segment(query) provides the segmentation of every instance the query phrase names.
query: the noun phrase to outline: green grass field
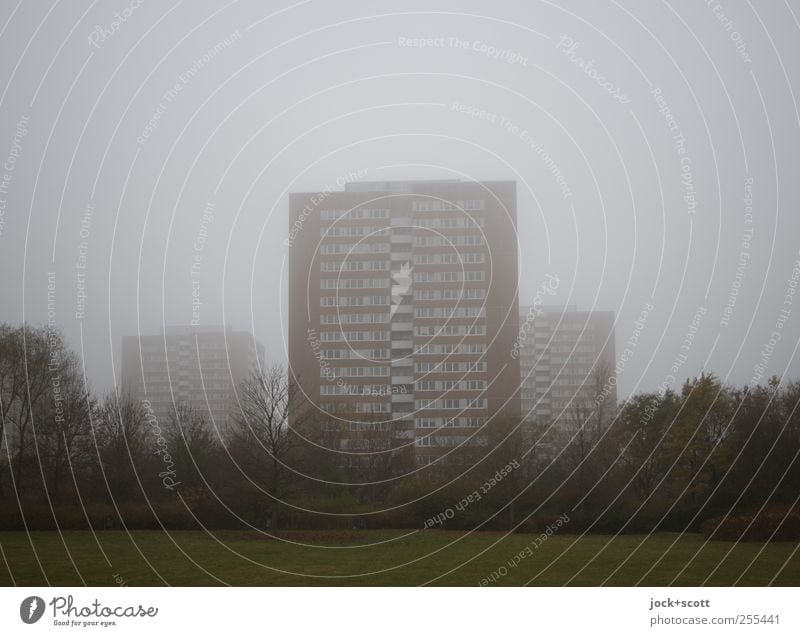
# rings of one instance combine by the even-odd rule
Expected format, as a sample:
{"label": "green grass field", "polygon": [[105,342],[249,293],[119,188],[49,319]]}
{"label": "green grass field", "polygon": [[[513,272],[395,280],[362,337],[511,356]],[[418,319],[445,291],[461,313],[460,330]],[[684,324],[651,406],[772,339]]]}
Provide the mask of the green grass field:
{"label": "green grass field", "polygon": [[[276,540],[251,532],[222,531],[213,533],[140,531],[66,532],[0,533],[0,585],[119,585],[306,585],[478,585],[480,580],[506,568],[508,573],[498,578],[494,585],[522,585],[532,579],[532,585],[670,585],[719,585],[800,585],[800,550],[795,542],[771,544],[712,542],[705,545],[702,536],[661,533],[650,536],[552,536],[535,549],[535,535],[491,533],[465,533],[429,530],[412,532],[394,531],[353,531],[285,532]],[[515,567],[509,567],[509,561],[529,547],[531,553]]]}

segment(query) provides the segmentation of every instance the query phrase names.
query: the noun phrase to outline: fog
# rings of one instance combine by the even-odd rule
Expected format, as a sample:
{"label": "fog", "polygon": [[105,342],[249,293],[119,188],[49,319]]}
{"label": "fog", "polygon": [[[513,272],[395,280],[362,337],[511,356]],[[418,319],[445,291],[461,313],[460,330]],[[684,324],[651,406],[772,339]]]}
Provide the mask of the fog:
{"label": "fog", "polygon": [[[615,311],[617,352],[631,350],[619,369],[620,396],[655,389],[708,369],[730,383],[764,382],[771,375],[799,377],[800,297],[793,295],[800,273],[800,119],[795,91],[800,85],[798,2],[480,2],[474,1],[376,2],[131,2],[4,3],[0,19],[0,299],[0,321],[42,323],[54,319],[82,357],[91,386],[103,391],[118,379],[122,335],[158,333],[164,324],[224,324],[256,334],[270,360],[285,360],[288,193],[342,187],[344,182],[415,179],[516,180],[521,304],[531,303],[546,277],[557,275],[561,284],[547,303]],[[677,353],[686,342],[685,356],[674,370]]]}

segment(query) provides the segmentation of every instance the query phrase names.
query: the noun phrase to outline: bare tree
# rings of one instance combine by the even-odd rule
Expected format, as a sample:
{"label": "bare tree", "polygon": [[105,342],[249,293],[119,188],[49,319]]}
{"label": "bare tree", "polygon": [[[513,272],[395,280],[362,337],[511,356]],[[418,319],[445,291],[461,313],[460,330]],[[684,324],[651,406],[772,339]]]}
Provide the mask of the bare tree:
{"label": "bare tree", "polygon": [[493,478],[492,473],[502,475],[500,487],[493,489],[492,498],[498,499],[500,506],[507,508],[508,529],[514,528],[517,517],[517,506],[516,499],[524,486],[531,480],[533,467],[528,458],[528,449],[524,432],[525,422],[519,418],[499,414],[487,423],[489,452],[482,471],[484,477],[491,481]]}
{"label": "bare tree", "polygon": [[217,459],[219,448],[216,436],[211,427],[209,419],[200,411],[185,403],[180,403],[170,415],[165,430],[165,435],[170,455],[174,464],[175,480],[181,483],[184,496],[198,501],[206,499],[207,491],[206,483],[213,472],[213,466]]}
{"label": "bare tree", "polygon": [[57,370],[51,377],[51,392],[37,410],[40,415],[36,420],[34,440],[36,453],[40,466],[45,488],[50,498],[58,501],[70,487],[78,487],[78,479],[85,472],[90,436],[90,415],[95,406],[92,398],[85,386],[76,355],[70,352],[64,352]]}
{"label": "bare tree", "polygon": [[392,485],[392,478],[410,472],[413,458],[413,449],[408,438],[401,438],[398,434],[400,430],[399,423],[382,420],[376,417],[365,421],[363,413],[359,419],[352,419],[347,426],[348,430],[345,439],[349,453],[345,456],[349,474],[352,480],[365,484],[355,489],[362,503],[370,498],[383,504]]}
{"label": "bare tree", "polygon": [[239,389],[240,409],[231,432],[231,444],[234,448],[236,460],[254,481],[274,498],[280,498],[285,493],[292,472],[285,467],[296,436],[290,435],[290,425],[298,426],[308,419],[309,411],[301,392],[297,391],[283,367],[276,364],[264,370],[254,370]]}
{"label": "bare tree", "polygon": [[[25,370],[22,358],[23,349],[19,342],[20,338],[19,328],[13,328],[9,325],[3,323],[0,327],[0,455],[3,459],[10,456],[10,448],[8,439],[7,422],[10,430],[14,416],[18,416],[21,405],[25,398]],[[2,476],[4,476],[0,470],[0,496],[3,492]]]}
{"label": "bare tree", "polygon": [[24,489],[25,470],[30,450],[34,448],[33,429],[37,416],[46,413],[45,401],[52,400],[53,377],[58,377],[66,354],[61,334],[57,331],[23,325],[15,328],[4,326],[0,334],[2,338],[0,390],[2,397],[2,436],[7,446],[7,453],[11,458],[14,486],[18,493],[22,493]]}
{"label": "bare tree", "polygon": [[132,498],[137,490],[137,473],[141,474],[145,464],[147,455],[146,441],[147,435],[145,410],[141,402],[126,394],[109,393],[98,407],[95,420],[94,437],[99,462],[92,463],[97,474],[98,482],[102,480],[107,483],[107,489],[109,497],[123,500]]}

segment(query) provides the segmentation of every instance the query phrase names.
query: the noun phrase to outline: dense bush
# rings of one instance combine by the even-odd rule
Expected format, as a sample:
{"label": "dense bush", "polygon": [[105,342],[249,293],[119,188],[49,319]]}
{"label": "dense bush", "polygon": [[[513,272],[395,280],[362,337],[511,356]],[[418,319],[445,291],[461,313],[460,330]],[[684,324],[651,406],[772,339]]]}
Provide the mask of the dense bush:
{"label": "dense bush", "polygon": [[[255,373],[242,385],[242,410],[219,436],[203,413],[178,403],[172,416],[155,419],[143,400],[113,392],[100,399],[84,386],[81,360],[48,328],[0,326],[0,530],[103,529],[321,529],[386,528],[541,532],[565,512],[571,521],[558,532],[581,533],[705,532],[713,538],[733,540],[797,540],[800,536],[800,518],[779,505],[798,500],[800,491],[800,383],[772,380],[765,386],[729,387],[710,373],[686,380],[679,389],[633,395],[620,405],[583,403],[575,396],[569,413],[555,422],[493,416],[479,432],[481,443],[450,448],[444,460],[418,465],[413,443],[391,426],[372,421],[354,427],[345,412],[326,419],[292,385],[285,368],[278,365]],[[58,400],[54,399],[53,377],[59,380]],[[770,505],[754,517],[764,501],[767,492]]]}
{"label": "dense bush", "polygon": [[800,511],[785,506],[770,504],[760,511],[738,512],[725,516],[716,517],[708,520],[703,524],[703,531],[706,538],[719,540],[734,541],[795,541],[800,540]]}

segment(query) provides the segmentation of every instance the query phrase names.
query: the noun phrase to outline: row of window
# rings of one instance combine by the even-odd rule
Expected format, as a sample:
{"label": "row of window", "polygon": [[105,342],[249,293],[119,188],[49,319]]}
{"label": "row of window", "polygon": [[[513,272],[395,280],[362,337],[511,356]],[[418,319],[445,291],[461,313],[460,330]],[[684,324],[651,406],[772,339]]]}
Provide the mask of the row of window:
{"label": "row of window", "polygon": [[483,236],[479,234],[470,234],[468,235],[463,235],[448,237],[433,235],[415,236],[413,242],[415,246],[425,247],[432,246],[479,246],[484,244]]}
{"label": "row of window", "polygon": [[549,352],[554,353],[569,353],[574,351],[574,353],[595,353],[597,349],[593,346],[583,345],[574,346],[566,345],[551,345],[548,349]]}
{"label": "row of window", "polygon": [[413,258],[414,264],[429,264],[433,265],[444,264],[472,264],[485,262],[485,254],[481,252],[469,252],[460,254],[456,252],[449,252],[445,253],[415,254]]}
{"label": "row of window", "polygon": [[461,318],[465,317],[474,318],[485,318],[485,307],[457,307],[453,308],[447,307],[418,307],[413,311],[416,318]]}
{"label": "row of window", "polygon": [[463,217],[439,218],[427,218],[415,220],[414,224],[418,227],[433,229],[479,228],[485,225],[485,220],[482,216],[477,219]]}
{"label": "row of window", "polygon": [[321,359],[329,360],[336,359],[390,359],[390,349],[377,348],[371,349],[356,349],[344,348],[342,349],[325,349],[321,350],[320,355]]}
{"label": "row of window", "polygon": [[[595,331],[596,325],[592,322],[566,322],[562,321],[560,324],[539,319],[536,323],[541,326],[541,328],[552,332],[555,328],[559,331],[573,331],[577,332],[586,331]],[[524,318],[526,314],[522,313],[521,317]]]}
{"label": "row of window", "polygon": [[581,364],[591,366],[597,361],[595,357],[590,355],[552,356],[540,356],[529,355],[521,357],[521,368],[532,368],[538,365],[551,365],[557,367],[565,365]]}
{"label": "row of window", "polygon": [[[583,397],[589,397],[592,393],[589,391],[583,391],[559,389],[555,389],[550,391],[549,392],[549,396],[552,397],[564,398]],[[582,393],[584,395],[579,395]]]}
{"label": "row of window", "polygon": [[388,377],[390,374],[390,368],[387,366],[368,366],[366,367],[324,367],[321,369],[320,376],[326,379],[330,379],[342,377]]}
{"label": "row of window", "polygon": [[[460,436],[448,435],[446,436],[427,436],[419,438],[415,440],[415,445],[419,447],[453,447],[461,445],[465,443],[471,446],[486,446],[489,440],[484,436],[482,436],[470,439],[466,436]],[[425,463],[431,463],[429,461]]]}
{"label": "row of window", "polygon": [[351,331],[347,332],[337,331],[322,331],[320,334],[320,340],[324,342],[341,342],[364,341],[378,341],[389,340],[390,336],[390,331]]}
{"label": "row of window", "polygon": [[486,421],[484,417],[468,416],[470,417],[438,418],[415,418],[415,428],[433,429],[444,428],[477,428],[483,425]]}
{"label": "row of window", "polygon": [[485,408],[486,400],[483,398],[444,398],[440,399],[415,399],[415,409],[445,410],[458,409],[480,409]]}
{"label": "row of window", "polygon": [[418,380],[415,384],[415,389],[422,391],[433,391],[484,390],[486,387],[486,380]]}
{"label": "row of window", "polygon": [[484,281],[486,277],[486,273],[481,270],[478,271],[471,270],[467,271],[415,271],[413,274],[413,281],[425,283],[434,282],[457,282],[466,281],[471,282],[480,281]]}
{"label": "row of window", "polygon": [[390,278],[321,278],[320,283],[321,289],[367,289],[386,288],[390,286]]}
{"label": "row of window", "polygon": [[[229,391],[215,392],[207,392],[197,391],[189,393],[180,396],[182,400],[196,403],[197,408],[201,410],[206,410],[206,401],[211,405],[212,410],[219,409],[224,410],[232,406],[232,397]],[[167,413],[174,413],[175,405],[173,401],[179,397],[167,390],[162,391],[149,389],[146,396],[156,411],[167,411]]]}
{"label": "row of window", "polygon": [[335,225],[337,226],[320,227],[320,234],[321,238],[334,237],[352,237],[375,236],[387,236],[389,233],[389,228],[376,226],[350,225]]}
{"label": "row of window", "polygon": [[459,288],[447,288],[445,289],[428,289],[418,290],[414,292],[413,296],[415,300],[459,300],[463,299],[474,300],[481,300],[486,298],[486,290],[482,288],[468,288],[463,290]]}
{"label": "row of window", "polygon": [[485,353],[487,346],[483,343],[439,343],[435,344],[428,343],[415,346],[415,354],[422,355],[457,354],[474,354]]}
{"label": "row of window", "polygon": [[552,364],[556,365],[557,364],[576,363],[593,365],[596,361],[593,356],[588,356],[574,355],[569,357],[555,356],[551,356],[550,360]]}
{"label": "row of window", "polygon": [[340,272],[363,271],[384,271],[389,270],[389,261],[385,260],[348,260],[344,261],[323,261],[319,264],[322,272]]}
{"label": "row of window", "polygon": [[[548,339],[552,342],[571,342],[587,340],[590,341],[594,340],[594,334],[580,334],[579,332],[573,333],[566,333],[560,332],[556,334],[550,335]],[[543,333],[540,337],[546,337]]]}
{"label": "row of window", "polygon": [[443,326],[433,325],[428,326],[418,326],[414,328],[415,335],[420,336],[473,336],[486,335],[486,325],[447,325]]}
{"label": "row of window", "polygon": [[198,383],[203,379],[208,386],[213,381],[225,381],[227,386],[229,383],[229,373],[206,373],[206,367],[203,365],[202,372],[198,370],[191,372],[183,371],[174,367],[170,367],[170,372],[166,373],[164,368],[161,373],[153,373],[149,368],[145,370],[147,383],[167,383],[172,382],[173,384]]}
{"label": "row of window", "polygon": [[387,323],[389,320],[389,313],[348,313],[344,314],[336,313],[320,313],[320,324],[376,324]]}
{"label": "row of window", "polygon": [[370,295],[366,296],[320,296],[320,306],[333,306],[337,307],[358,306],[373,306],[388,305],[391,297],[382,295]]}
{"label": "row of window", "polygon": [[587,378],[593,370],[589,367],[574,366],[568,365],[563,367],[556,367],[555,369],[557,377],[561,378],[566,377],[570,377]]}
{"label": "row of window", "polygon": [[456,210],[469,211],[485,210],[485,201],[481,199],[477,199],[457,200],[452,202],[434,199],[425,199],[412,202],[412,210],[419,212]]}
{"label": "row of window", "polygon": [[389,243],[371,243],[361,242],[356,244],[346,243],[339,244],[337,243],[326,243],[321,246],[321,254],[364,254],[389,252]]}
{"label": "row of window", "polygon": [[367,414],[378,413],[391,413],[391,402],[369,402],[349,403],[325,402],[321,404],[322,409],[328,412],[351,412]]}
{"label": "row of window", "polygon": [[381,384],[347,385],[330,384],[320,386],[320,394],[324,395],[375,396],[384,396],[392,394],[392,385],[386,384]]}
{"label": "row of window", "polygon": [[469,361],[463,362],[445,361],[440,363],[432,362],[420,362],[415,364],[415,371],[418,373],[428,373],[432,372],[449,373],[486,372],[486,362],[473,362]]}
{"label": "row of window", "polygon": [[372,209],[370,208],[360,208],[349,210],[329,210],[331,209],[320,210],[320,219],[325,220],[354,219],[358,220],[363,219],[386,219],[390,218],[391,211],[387,208]]}

